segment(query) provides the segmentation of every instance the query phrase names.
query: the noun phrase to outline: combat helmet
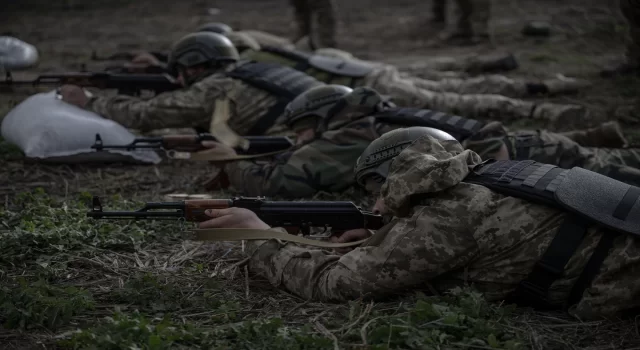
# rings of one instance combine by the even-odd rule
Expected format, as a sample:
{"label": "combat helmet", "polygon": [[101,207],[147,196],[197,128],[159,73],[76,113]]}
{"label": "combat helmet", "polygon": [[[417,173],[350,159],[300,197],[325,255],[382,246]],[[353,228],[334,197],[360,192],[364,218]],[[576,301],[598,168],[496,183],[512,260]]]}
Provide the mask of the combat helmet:
{"label": "combat helmet", "polygon": [[204,24],[197,28],[196,32],[211,32],[220,34],[225,36],[230,33],[234,30],[228,25],[224,23],[218,22],[209,22],[211,23]]}
{"label": "combat helmet", "polygon": [[355,176],[356,180],[361,186],[365,186],[365,180],[370,176],[375,176],[386,179],[393,159],[401,153],[405,149],[410,146],[413,142],[422,137],[428,135],[440,141],[451,140],[456,140],[453,136],[441,130],[427,127],[416,127],[397,129],[384,134],[372,142],[364,151],[357,161],[355,168]]}
{"label": "combat helmet", "polygon": [[308,90],[299,95],[286,106],[284,112],[285,122],[290,129],[297,131],[309,128],[316,129],[328,115],[337,102],[344,96],[350,93],[352,89],[346,86],[330,84],[331,85],[321,85]]}
{"label": "combat helmet", "polygon": [[243,53],[246,50],[258,51],[261,49],[260,45],[257,40],[253,38],[245,33],[236,32],[232,32],[225,35],[232,43],[236,48],[239,53]]}
{"label": "combat helmet", "polygon": [[213,69],[218,68],[230,63],[236,62],[239,58],[238,52],[229,39],[222,35],[210,32],[199,32],[189,34],[178,40],[173,46],[169,58],[168,67],[171,72],[177,74],[181,68],[192,67],[198,65],[207,64]]}

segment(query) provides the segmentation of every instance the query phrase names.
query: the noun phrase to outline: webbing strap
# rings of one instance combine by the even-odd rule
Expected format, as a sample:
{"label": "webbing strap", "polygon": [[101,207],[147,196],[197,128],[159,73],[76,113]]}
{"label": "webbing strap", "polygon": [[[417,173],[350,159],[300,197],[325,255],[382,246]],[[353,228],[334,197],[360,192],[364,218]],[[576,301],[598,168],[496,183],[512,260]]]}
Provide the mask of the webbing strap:
{"label": "webbing strap", "polygon": [[559,278],[563,275],[565,266],[573,255],[583,239],[587,228],[587,221],[584,219],[569,213],[560,226],[555,236],[549,246],[526,279],[521,282],[513,293],[511,298],[519,304],[542,309],[548,309],[554,307],[548,299],[548,292],[551,285]]}
{"label": "webbing strap", "polygon": [[353,247],[361,244],[367,241],[368,239],[345,243],[334,243],[311,239],[286,233],[280,231],[253,229],[197,229],[189,231],[192,240],[199,241],[228,241],[251,240],[262,240],[275,239],[324,248],[336,248]]}

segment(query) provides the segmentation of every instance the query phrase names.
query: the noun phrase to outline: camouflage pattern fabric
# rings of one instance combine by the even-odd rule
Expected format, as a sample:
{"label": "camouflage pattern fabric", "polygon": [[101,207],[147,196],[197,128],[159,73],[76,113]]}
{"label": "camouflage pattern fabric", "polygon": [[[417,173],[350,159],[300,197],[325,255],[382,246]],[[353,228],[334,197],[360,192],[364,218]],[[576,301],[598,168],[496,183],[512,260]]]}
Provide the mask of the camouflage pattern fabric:
{"label": "camouflage pattern fabric", "polygon": [[635,66],[640,66],[640,0],[620,0],[620,8],[629,25],[628,43],[626,53],[628,63]]}
{"label": "camouflage pattern fabric", "polygon": [[[294,244],[284,244],[274,240],[248,242],[246,251],[250,257],[248,265],[252,272],[264,276],[273,284],[306,299],[322,301],[343,301],[361,298],[377,299],[414,290],[445,292],[454,287],[470,284],[485,294],[488,300],[503,301],[531,271],[551,241],[565,216],[563,212],[519,199],[498,194],[482,186],[459,182],[470,172],[469,167],[481,163],[480,156],[469,150],[464,151],[459,143],[447,141],[440,144],[430,136],[417,141],[398,156],[391,166],[390,175],[382,189],[382,195],[387,205],[397,217],[390,223],[376,232],[367,243],[342,256],[315,249],[306,249]],[[625,309],[640,306],[640,243],[636,237],[622,235],[614,241],[614,246],[590,288],[585,291],[579,303],[570,309],[573,314],[584,319],[616,314]],[[551,286],[550,299],[553,303],[564,301],[602,235],[596,228],[592,227],[568,264],[565,274]],[[426,195],[419,204],[412,206],[419,194]]]}
{"label": "camouflage pattern fabric", "polygon": [[447,92],[435,92],[418,86],[413,79],[407,79],[393,66],[382,66],[366,76],[362,85],[372,88],[384,95],[391,96],[396,104],[401,106],[422,108],[441,111],[446,113],[462,115],[468,118],[503,121],[507,120],[536,119],[548,120],[553,124],[568,124],[583,123],[589,116],[588,112],[584,107],[576,105],[565,105],[546,103],[538,103],[510,98],[505,96],[490,94],[470,94],[466,95]]}
{"label": "camouflage pattern fabric", "polygon": [[[265,91],[250,86],[239,80],[229,78],[221,74],[214,74],[206,77],[186,88],[161,94],[149,99],[142,99],[135,97],[121,95],[111,96],[101,95],[90,101],[86,108],[106,118],[114,121],[126,127],[145,131],[153,129],[184,127],[193,127],[208,130],[217,98],[226,98],[230,99],[231,113],[228,123],[232,130],[241,135],[245,135],[270,108],[278,102],[277,98]],[[275,122],[273,127],[266,132],[267,136],[273,134],[282,129],[280,125],[284,122],[281,118]]]}
{"label": "camouflage pattern fabric", "polygon": [[510,158],[519,160],[530,159],[542,163],[552,164],[564,168],[580,167],[603,174],[631,185],[640,186],[640,149],[587,148],[561,134],[542,130],[525,130],[513,132],[508,132],[498,121],[488,124],[464,142],[464,147],[477,153],[484,159],[492,158],[502,145],[506,145]]}
{"label": "camouflage pattern fabric", "polygon": [[354,184],[353,167],[356,161],[371,141],[377,138],[383,133],[395,128],[384,124],[376,123],[374,117],[367,117],[350,123],[340,129],[324,132],[321,137],[305,145],[294,151],[279,155],[271,160],[251,161],[239,161],[226,164],[224,169],[234,190],[249,196],[280,196],[294,198],[312,195],[320,191],[333,192],[342,192]]}
{"label": "camouflage pattern fabric", "polygon": [[336,38],[336,28],[337,24],[336,17],[335,5],[333,0],[291,0],[290,2],[294,9],[294,14],[297,25],[297,33],[294,41],[298,41],[304,37],[308,37],[312,48],[316,49],[330,47],[337,47]]}
{"label": "camouflage pattern fabric", "polygon": [[[402,73],[396,67],[374,62],[374,71],[362,79],[358,79],[353,87],[362,86],[370,87],[383,94],[391,96],[397,104],[403,106],[433,109],[454,114],[459,114],[474,118],[498,119],[503,120],[527,118],[559,120],[582,118],[588,113],[582,107],[573,105],[537,104],[530,102],[509,98],[505,96],[524,96],[529,94],[528,82],[497,75],[492,75],[470,78],[450,78],[437,81],[428,80]],[[298,63],[293,59],[269,52],[248,50],[242,53],[242,58],[261,62],[276,63],[292,67]],[[314,68],[308,68],[304,72],[321,81],[342,85],[351,86],[353,81],[351,77],[336,76]]]}

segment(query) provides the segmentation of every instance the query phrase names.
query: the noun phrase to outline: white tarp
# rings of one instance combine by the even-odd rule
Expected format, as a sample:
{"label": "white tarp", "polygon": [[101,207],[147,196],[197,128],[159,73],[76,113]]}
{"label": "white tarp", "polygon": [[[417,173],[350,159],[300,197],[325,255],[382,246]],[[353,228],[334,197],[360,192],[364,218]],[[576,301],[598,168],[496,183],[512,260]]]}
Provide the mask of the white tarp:
{"label": "white tarp", "polygon": [[32,45],[10,36],[0,36],[0,71],[6,71],[26,69],[33,66],[37,63],[39,58],[37,49]]}
{"label": "white tarp", "polygon": [[104,144],[122,145],[130,143],[134,140],[135,136],[121,125],[88,111],[64,102],[57,98],[55,91],[42,93],[31,96],[11,110],[2,121],[1,130],[2,137],[7,141],[16,145],[30,158],[35,158],[41,161],[59,163],[114,162],[145,163],[158,164],[162,159],[154,152],[147,150],[128,151],[124,150],[110,150],[96,151],[90,148],[95,142],[95,135],[99,133]]}

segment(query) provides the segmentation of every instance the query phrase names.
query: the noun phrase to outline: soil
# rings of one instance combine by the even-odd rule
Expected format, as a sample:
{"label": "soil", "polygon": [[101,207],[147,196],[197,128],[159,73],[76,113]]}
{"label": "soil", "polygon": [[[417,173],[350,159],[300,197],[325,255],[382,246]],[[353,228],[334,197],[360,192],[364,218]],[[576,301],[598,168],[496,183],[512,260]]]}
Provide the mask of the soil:
{"label": "soil", "polygon": [[[509,77],[547,78],[560,74],[589,80],[593,84],[576,95],[537,98],[588,106],[596,117],[586,122],[584,126],[605,120],[619,120],[632,142],[640,137],[637,108],[640,85],[637,77],[599,78],[598,71],[610,63],[623,61],[626,23],[619,13],[616,1],[588,0],[535,0],[493,1],[490,42],[469,46],[444,46],[434,47],[430,44],[438,31],[429,23],[431,2],[410,0],[336,0],[341,24],[339,31],[339,46],[360,58],[387,62],[417,74],[411,67],[423,60],[438,56],[464,57],[469,55],[511,51],[519,61],[520,69],[508,73]],[[23,74],[79,70],[97,64],[91,60],[92,55],[105,56],[118,52],[140,50],[166,50],[176,40],[202,24],[213,21],[224,22],[236,29],[262,30],[285,37],[291,35],[293,26],[291,9],[285,0],[202,0],[184,1],[146,0],[133,1],[117,0],[81,0],[47,1],[24,0],[5,3],[0,14],[0,33],[15,36],[36,46],[40,54],[40,65]],[[156,166],[54,166],[28,162],[20,156],[6,156],[0,162],[0,194],[8,201],[18,193],[41,187],[54,196],[61,197],[82,191],[103,195],[118,193],[138,200],[157,197],[170,192],[204,193],[202,184],[213,175],[213,170],[202,165],[186,162],[164,162]],[[579,348],[619,348],[620,337],[638,345],[634,326],[630,322],[618,327],[611,322],[601,337],[592,339],[594,346],[583,344]],[[551,36],[542,38],[526,37],[521,34],[522,25],[531,20],[541,20],[551,23]],[[0,93],[0,117],[28,95]],[[533,329],[546,329],[545,316],[529,315]],[[11,345],[17,347],[29,334],[10,333]],[[543,128],[547,126],[526,122],[517,125]]]}

